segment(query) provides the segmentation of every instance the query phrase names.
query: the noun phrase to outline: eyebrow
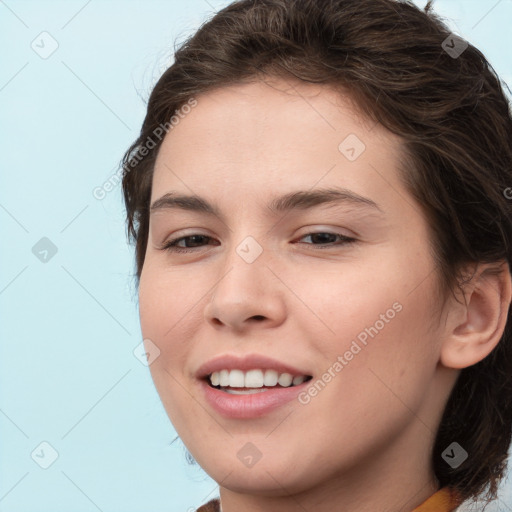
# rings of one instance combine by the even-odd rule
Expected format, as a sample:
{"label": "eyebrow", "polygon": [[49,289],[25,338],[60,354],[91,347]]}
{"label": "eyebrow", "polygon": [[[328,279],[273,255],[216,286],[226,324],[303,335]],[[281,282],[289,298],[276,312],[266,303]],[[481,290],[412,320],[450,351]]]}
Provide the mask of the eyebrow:
{"label": "eyebrow", "polygon": [[[377,210],[384,213],[377,203],[370,199],[344,188],[328,188],[309,191],[294,191],[272,199],[266,206],[275,213],[286,213],[292,210],[306,210],[321,205],[347,204],[358,208]],[[169,192],[154,201],[149,209],[151,213],[168,209],[179,209],[212,215],[224,220],[220,207],[197,195],[185,195],[177,193]]]}

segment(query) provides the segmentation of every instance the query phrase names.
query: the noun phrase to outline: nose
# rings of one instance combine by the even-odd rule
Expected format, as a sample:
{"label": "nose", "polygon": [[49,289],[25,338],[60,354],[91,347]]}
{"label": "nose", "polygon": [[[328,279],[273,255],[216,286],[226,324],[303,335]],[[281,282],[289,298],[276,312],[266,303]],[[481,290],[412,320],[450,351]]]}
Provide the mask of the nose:
{"label": "nose", "polygon": [[205,319],[215,328],[230,329],[239,332],[253,328],[265,328],[276,327],[283,323],[286,315],[284,295],[286,288],[279,279],[275,270],[271,270],[262,254],[255,262],[248,263],[233,250],[219,276],[217,285],[215,286],[210,300],[205,307]]}

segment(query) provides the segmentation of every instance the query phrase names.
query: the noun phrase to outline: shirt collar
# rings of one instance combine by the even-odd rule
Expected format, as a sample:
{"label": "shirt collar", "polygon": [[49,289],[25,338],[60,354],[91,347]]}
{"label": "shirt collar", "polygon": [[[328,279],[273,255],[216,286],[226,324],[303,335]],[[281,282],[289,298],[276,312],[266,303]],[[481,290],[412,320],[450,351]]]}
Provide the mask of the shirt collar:
{"label": "shirt collar", "polygon": [[[412,512],[453,512],[460,504],[460,499],[457,492],[447,487],[445,487],[438,491],[424,502],[413,510]],[[218,507],[218,511],[222,512],[220,500],[215,500]]]}
{"label": "shirt collar", "polygon": [[456,492],[456,491],[447,487],[444,487],[437,492],[416,508],[411,512],[450,512],[455,511],[460,504],[460,498]]}

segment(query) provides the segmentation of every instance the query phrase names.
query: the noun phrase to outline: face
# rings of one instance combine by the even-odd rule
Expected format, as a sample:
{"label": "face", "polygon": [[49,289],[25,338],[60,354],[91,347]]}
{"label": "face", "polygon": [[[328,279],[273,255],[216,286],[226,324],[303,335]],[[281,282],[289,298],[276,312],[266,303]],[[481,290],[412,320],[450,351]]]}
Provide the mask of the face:
{"label": "face", "polygon": [[[233,491],[275,495],[301,491],[337,478],[347,483],[358,474],[394,466],[418,471],[419,460],[428,467],[426,456],[445,395],[440,392],[439,333],[432,321],[436,276],[429,250],[428,225],[420,209],[399,179],[400,140],[381,126],[362,119],[347,98],[324,86],[275,80],[271,86],[262,81],[227,87],[197,97],[197,104],[167,135],[160,149],[153,177],[149,239],[139,289],[141,328],[149,351],[161,351],[149,367],[158,392],[177,433],[200,465],[224,487]],[[196,196],[196,201],[179,196]]]}

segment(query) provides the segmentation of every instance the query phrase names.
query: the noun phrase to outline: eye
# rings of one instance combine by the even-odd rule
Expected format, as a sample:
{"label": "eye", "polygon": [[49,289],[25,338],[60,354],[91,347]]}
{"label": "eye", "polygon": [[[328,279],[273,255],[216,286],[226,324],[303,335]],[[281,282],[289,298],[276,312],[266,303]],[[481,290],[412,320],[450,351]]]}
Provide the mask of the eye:
{"label": "eye", "polygon": [[[194,252],[194,248],[200,247],[202,242],[204,243],[205,240],[213,240],[213,238],[206,235],[200,234],[194,234],[186,236],[172,239],[167,241],[160,249],[165,250],[172,252],[178,252],[183,253]],[[178,245],[178,244],[183,241],[185,242],[185,247]],[[187,241],[190,241],[191,239],[192,246],[187,246]]]}
{"label": "eye", "polygon": [[[355,243],[357,240],[353,238],[337,233],[329,232],[325,232],[315,232],[309,233],[303,236],[299,239],[310,238],[313,243],[305,245],[312,245],[319,249],[327,248],[335,246],[346,245]],[[336,244],[332,243],[336,238],[339,239],[339,243]]]}
{"label": "eye", "polygon": [[[170,252],[187,253],[194,252],[196,249],[201,248],[206,242],[215,240],[212,237],[201,234],[194,234],[183,237],[180,237],[169,240],[160,248]],[[313,243],[306,243],[306,245],[311,245],[315,246],[319,249],[335,246],[353,244],[357,240],[338,233],[326,232],[313,232],[305,235],[298,239],[310,238]],[[336,239],[340,240],[338,244],[333,243]],[[183,243],[186,245],[179,245]],[[219,245],[217,242],[215,245]]]}

